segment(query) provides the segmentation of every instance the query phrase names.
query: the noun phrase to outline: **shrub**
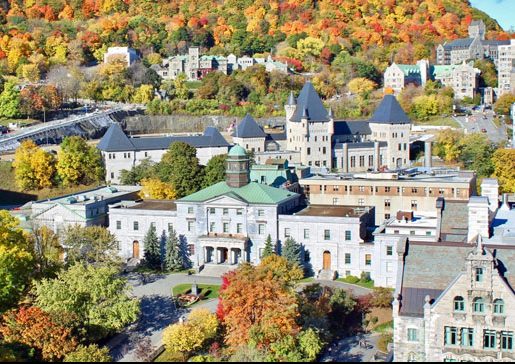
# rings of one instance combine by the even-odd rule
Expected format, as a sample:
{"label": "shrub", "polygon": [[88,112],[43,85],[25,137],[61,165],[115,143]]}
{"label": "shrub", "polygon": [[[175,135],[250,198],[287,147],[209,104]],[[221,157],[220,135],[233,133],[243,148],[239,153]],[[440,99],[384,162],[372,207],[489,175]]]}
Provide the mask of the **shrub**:
{"label": "shrub", "polygon": [[393,335],[390,333],[382,333],[380,337],[377,345],[379,350],[385,353],[389,352],[388,351],[388,347],[387,349],[389,343],[393,342]]}
{"label": "shrub", "polygon": [[370,273],[368,272],[362,272],[360,276],[360,281],[364,283],[372,281],[371,280]]}
{"label": "shrub", "polygon": [[344,279],[349,283],[354,284],[359,282],[360,280],[361,279],[355,276],[349,275],[351,276],[348,276]]}
{"label": "shrub", "polygon": [[373,291],[373,294],[371,302],[374,307],[386,308],[390,308],[392,303],[393,299],[392,291],[388,288],[380,287],[375,287]]}

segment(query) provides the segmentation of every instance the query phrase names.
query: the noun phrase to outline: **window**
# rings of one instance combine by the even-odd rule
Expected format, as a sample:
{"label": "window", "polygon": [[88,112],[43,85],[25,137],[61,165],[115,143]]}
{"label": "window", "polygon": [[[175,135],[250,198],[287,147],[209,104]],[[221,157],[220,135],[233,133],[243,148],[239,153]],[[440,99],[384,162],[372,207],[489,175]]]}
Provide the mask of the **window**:
{"label": "window", "polygon": [[311,149],[309,146],[307,149],[307,155],[311,155]]}
{"label": "window", "polygon": [[486,349],[495,349],[496,347],[496,332],[492,330],[484,330],[483,343],[483,348]]}
{"label": "window", "polygon": [[356,165],[356,158],[355,156],[351,156],[351,163],[350,163],[352,168],[354,168]]}
{"label": "window", "polygon": [[215,214],[216,213],[216,209],[214,208],[213,208],[208,209],[210,210],[210,214]]}
{"label": "window", "polygon": [[384,187],[385,191],[385,192],[389,193],[391,191],[391,187]]}
{"label": "window", "polygon": [[155,222],[151,222],[151,228],[152,226],[155,230],[156,226],[156,223]]}
{"label": "window", "polygon": [[417,208],[417,200],[412,200],[411,203],[411,208],[414,210],[418,209]]}
{"label": "window", "polygon": [[504,301],[501,299],[497,299],[495,300],[494,301],[494,314],[500,315],[504,314]]}
{"label": "window", "polygon": [[258,234],[260,235],[264,235],[265,231],[265,224],[259,224],[258,227]]}
{"label": "window", "polygon": [[111,179],[114,179],[115,177],[115,176],[114,172],[111,172]]}
{"label": "window", "polygon": [[324,240],[330,240],[331,236],[330,238],[330,230],[324,230]]}
{"label": "window", "polygon": [[360,156],[360,160],[359,161],[360,167],[364,167],[365,165],[365,156]]}
{"label": "window", "polygon": [[458,340],[457,336],[458,330],[456,327],[445,327],[445,337],[444,339],[445,345],[456,345],[458,344]]}
{"label": "window", "polygon": [[338,205],[338,198],[333,198],[333,205]]}
{"label": "window", "polygon": [[408,328],[407,331],[407,335],[408,339],[407,340],[411,342],[415,342],[418,341],[418,330],[413,328]]}
{"label": "window", "polygon": [[483,268],[476,268],[475,271],[475,281],[478,282],[482,282],[483,280]]}
{"label": "window", "polygon": [[364,186],[359,186],[359,190],[360,192],[364,192],[365,188]]}
{"label": "window", "polygon": [[361,199],[358,199],[358,205],[360,206],[364,206],[365,202],[363,198],[359,198]]}
{"label": "window", "polygon": [[509,332],[503,331],[501,334],[501,350],[504,351],[512,351],[513,349],[513,332]]}
{"label": "window", "polygon": [[168,223],[168,230],[169,232],[173,230],[173,224],[172,223]]}
{"label": "window", "polygon": [[309,234],[310,236],[309,232],[309,229],[304,229],[304,239],[309,239]]}
{"label": "window", "polygon": [[210,226],[209,231],[212,232],[210,233],[215,232],[215,226],[216,226],[215,222],[210,222]]}
{"label": "window", "polygon": [[188,244],[187,249],[188,247],[188,254],[191,256],[195,254],[195,245],[193,244]]}
{"label": "window", "polygon": [[369,266],[371,265],[371,261],[372,257],[371,254],[366,254],[365,257],[365,265]]}
{"label": "window", "polygon": [[371,155],[369,155],[368,162],[368,166],[371,167],[373,166],[373,156]]}
{"label": "window", "polygon": [[236,213],[238,214],[236,215],[243,215],[243,209],[237,209]]}
{"label": "window", "polygon": [[411,191],[412,189],[412,193],[417,193],[418,191],[418,189],[416,188],[412,188]]}
{"label": "window", "polygon": [[290,236],[290,228],[285,228],[284,231],[284,236],[285,238],[289,238]]}
{"label": "window", "polygon": [[228,215],[229,213],[229,209],[227,208],[223,208],[223,215]]}
{"label": "window", "polygon": [[241,223],[237,223],[237,233],[240,234],[243,232],[243,225]]}
{"label": "window", "polygon": [[258,216],[264,216],[264,210],[262,209],[258,209]]}
{"label": "window", "polygon": [[188,214],[193,214],[193,207],[188,207]]}
{"label": "window", "polygon": [[386,249],[386,255],[388,256],[392,256],[393,254],[393,246],[387,246]]}
{"label": "window", "polygon": [[417,233],[413,230],[411,230],[410,233],[410,235],[414,235]]}
{"label": "window", "polygon": [[345,253],[345,264],[351,264],[351,254],[349,253]]}
{"label": "window", "polygon": [[223,223],[223,232],[225,233],[229,233],[229,223]]}
{"label": "window", "polygon": [[476,313],[484,313],[484,300],[481,298],[475,298],[473,302],[473,312]]}
{"label": "window", "polygon": [[116,221],[116,228],[117,230],[121,230],[121,221]]}
{"label": "window", "polygon": [[454,311],[457,312],[464,312],[465,310],[465,302],[463,298],[464,297],[458,296],[454,298]]}
{"label": "window", "polygon": [[346,230],[345,233],[345,239],[346,241],[350,241],[352,238],[352,232],[350,230]]}
{"label": "window", "polygon": [[462,328],[461,331],[461,345],[465,347],[473,347],[474,345],[474,329],[470,328]]}
{"label": "window", "polygon": [[133,229],[134,231],[138,231],[139,229],[139,223],[138,221],[134,221],[133,224]]}
{"label": "window", "polygon": [[431,236],[432,235],[431,231],[426,231],[426,236]]}

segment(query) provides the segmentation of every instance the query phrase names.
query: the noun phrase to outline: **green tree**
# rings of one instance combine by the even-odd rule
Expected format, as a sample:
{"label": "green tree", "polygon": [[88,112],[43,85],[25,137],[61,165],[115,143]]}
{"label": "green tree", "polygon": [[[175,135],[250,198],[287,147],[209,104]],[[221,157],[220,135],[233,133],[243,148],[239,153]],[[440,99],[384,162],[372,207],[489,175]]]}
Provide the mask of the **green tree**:
{"label": "green tree", "polygon": [[301,266],[302,262],[302,252],[300,244],[297,243],[293,238],[289,237],[290,238],[287,238],[284,244],[282,251],[282,255],[289,263],[294,264]]}
{"label": "green tree", "polygon": [[59,273],[55,279],[45,279],[35,283],[33,292],[36,296],[35,301],[37,306],[50,313],[58,313],[63,312],[77,315],[79,321],[87,331],[88,338],[94,341],[120,330],[137,319],[139,312],[139,301],[129,297],[129,287],[126,279],[120,277],[118,269],[104,266],[98,267],[78,263]]}
{"label": "green tree", "polygon": [[504,94],[498,98],[494,105],[494,110],[497,114],[502,115],[509,116],[511,111],[511,106],[515,101],[515,95],[510,93],[506,94]]}
{"label": "green tree", "polygon": [[109,353],[109,349],[106,347],[100,348],[97,344],[93,344],[88,346],[79,345],[76,350],[66,355],[63,361],[66,362],[87,362],[91,363],[100,362],[111,362],[113,361]]}
{"label": "green tree", "polygon": [[174,272],[182,270],[184,268],[185,264],[181,251],[178,238],[175,230],[171,229],[167,238],[166,242],[165,265],[165,270]]}
{"label": "green tree", "polygon": [[479,87],[497,87],[497,80],[498,82],[497,71],[495,65],[491,60],[485,59],[480,60],[476,60],[474,63],[474,67],[479,69],[481,72],[479,78]]}
{"label": "green tree", "polygon": [[20,104],[20,92],[16,88],[17,85],[12,81],[7,81],[4,85],[3,91],[0,94],[0,116],[10,118],[14,118],[19,116]]}
{"label": "green tree", "polygon": [[32,240],[34,244],[34,253],[36,269],[39,275],[48,276],[55,274],[58,270],[62,268],[62,260],[61,258],[64,250],[59,240],[59,235],[55,234],[52,230],[45,226],[40,226],[34,222],[31,227],[32,231]]}
{"label": "green tree", "polygon": [[144,240],[144,263],[148,268],[157,270],[161,269],[161,262],[162,264],[160,242],[156,232],[156,228],[154,224],[151,224],[149,229],[146,234]]}
{"label": "green tree", "polygon": [[200,167],[195,148],[183,142],[176,142],[171,145],[169,150],[163,156],[157,168],[158,177],[164,182],[170,183],[176,188],[177,198],[181,198],[199,190],[203,179],[201,166]]}
{"label": "green tree", "polygon": [[486,135],[477,133],[470,134],[464,135],[460,143],[460,152],[459,161],[462,162],[465,168],[475,170],[479,177],[489,177],[494,171],[494,166],[492,162],[492,157],[497,147],[490,141]]}
{"label": "green tree", "polygon": [[272,239],[270,234],[269,233],[265,242],[265,247],[262,254],[262,258],[265,258],[271,255],[276,254],[275,247],[272,243]]}
{"label": "green tree", "polygon": [[203,189],[213,185],[217,183],[225,180],[226,163],[227,155],[225,154],[223,155],[218,155],[211,158],[204,169],[204,176],[202,184]]}
{"label": "green tree", "polygon": [[89,146],[83,138],[75,136],[65,138],[60,146],[58,153],[57,171],[62,181],[65,186],[77,184],[87,184],[101,181],[104,177],[104,170],[102,158],[100,152],[94,146]]}
{"label": "green tree", "polygon": [[120,173],[120,183],[123,185],[135,185],[139,184],[144,179],[149,179],[155,177],[156,172],[155,167],[156,164],[149,159],[145,159],[140,163],[133,167],[130,171],[123,169]]}
{"label": "green tree", "polygon": [[98,226],[92,226],[84,227],[77,225],[66,227],[63,233],[62,238],[62,243],[66,250],[67,254],[67,263],[72,264],[76,262],[80,262],[89,264],[116,265],[121,263],[118,253],[118,239],[105,228]]}

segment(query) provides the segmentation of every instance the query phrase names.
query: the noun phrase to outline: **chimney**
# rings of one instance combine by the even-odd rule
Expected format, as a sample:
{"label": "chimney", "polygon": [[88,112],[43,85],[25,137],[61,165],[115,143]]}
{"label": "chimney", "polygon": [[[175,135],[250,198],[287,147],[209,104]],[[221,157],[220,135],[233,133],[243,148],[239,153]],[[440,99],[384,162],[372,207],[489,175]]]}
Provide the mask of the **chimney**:
{"label": "chimney", "polygon": [[511,210],[508,199],[508,193],[503,193],[502,198],[502,204],[500,208],[500,210],[507,211]]}
{"label": "chimney", "polygon": [[487,197],[490,211],[494,212],[498,209],[499,205],[499,187],[498,180],[494,178],[484,178],[481,184],[481,196]]}
{"label": "chimney", "polygon": [[484,196],[474,196],[470,197],[468,205],[468,234],[467,241],[470,242],[475,241],[475,240],[479,234],[484,238],[489,238],[489,218],[490,214],[489,203],[489,199]]}
{"label": "chimney", "polygon": [[433,168],[432,167],[432,143],[431,141],[427,141],[425,142],[424,157],[424,166],[429,169]]}
{"label": "chimney", "polygon": [[348,147],[348,143],[343,143],[343,152],[342,161],[343,167],[342,165],[343,173],[348,173],[349,171],[349,164]]}

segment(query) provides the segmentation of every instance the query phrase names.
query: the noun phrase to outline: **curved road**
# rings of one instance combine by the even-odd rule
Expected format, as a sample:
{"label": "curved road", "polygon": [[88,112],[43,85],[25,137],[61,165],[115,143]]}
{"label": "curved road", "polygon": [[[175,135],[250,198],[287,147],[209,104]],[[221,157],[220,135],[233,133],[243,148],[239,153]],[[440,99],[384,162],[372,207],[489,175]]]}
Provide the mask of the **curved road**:
{"label": "curved road", "polygon": [[485,110],[485,113],[478,111],[472,111],[472,115],[468,116],[463,116],[453,117],[453,119],[457,121],[466,132],[467,133],[482,132],[482,130],[486,130],[486,134],[491,141],[495,143],[502,143],[503,141],[507,141],[507,129],[505,124],[503,122],[499,128],[494,124],[493,119],[494,115],[492,110]]}

